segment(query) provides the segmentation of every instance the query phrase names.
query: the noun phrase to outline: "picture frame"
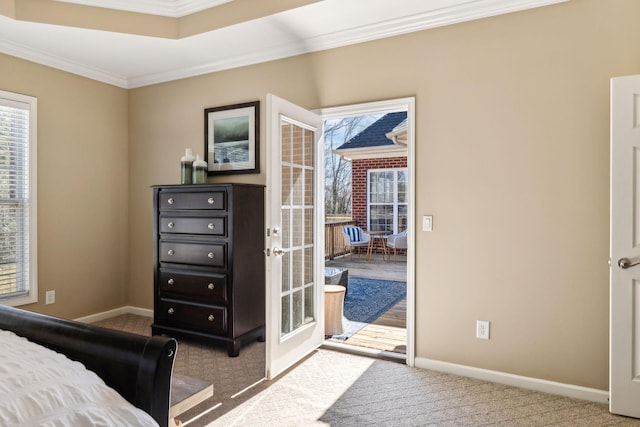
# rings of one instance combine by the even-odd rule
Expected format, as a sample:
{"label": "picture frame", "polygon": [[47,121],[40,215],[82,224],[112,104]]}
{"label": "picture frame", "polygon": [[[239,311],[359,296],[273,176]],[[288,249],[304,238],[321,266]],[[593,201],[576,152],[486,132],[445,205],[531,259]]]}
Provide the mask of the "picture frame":
{"label": "picture frame", "polygon": [[208,175],[241,174],[260,173],[259,138],[259,101],[245,103],[216,107],[207,108],[204,110],[205,130],[204,154],[208,169]]}

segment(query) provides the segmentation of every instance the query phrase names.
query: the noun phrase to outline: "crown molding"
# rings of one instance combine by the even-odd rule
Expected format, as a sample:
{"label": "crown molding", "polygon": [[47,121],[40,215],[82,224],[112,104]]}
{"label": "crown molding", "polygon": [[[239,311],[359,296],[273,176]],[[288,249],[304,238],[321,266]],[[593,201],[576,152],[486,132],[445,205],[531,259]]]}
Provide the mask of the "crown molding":
{"label": "crown molding", "polygon": [[310,51],[324,50],[396,36],[474,20],[566,2],[571,0],[476,0],[471,2],[414,15],[373,24],[357,28],[337,32],[310,39],[304,41]]}
{"label": "crown molding", "polygon": [[88,6],[113,9],[147,14],[178,18],[227,3],[234,0],[55,0],[53,1],[78,4]]}
{"label": "crown molding", "polygon": [[130,87],[127,78],[110,73],[75,62],[57,56],[51,55],[43,51],[34,49],[29,47],[12,43],[6,43],[0,39],[0,52],[12,56],[16,57],[64,71],[94,80],[127,89]]}
{"label": "crown molding", "polygon": [[175,17],[178,18],[199,12],[207,9],[225,4],[235,0],[183,0],[177,2],[175,9]]}
{"label": "crown molding", "polygon": [[[172,70],[135,76],[124,76],[116,75],[57,57],[28,47],[0,41],[0,52],[15,56],[117,86],[129,89],[202,75],[284,58],[366,42],[493,16],[566,2],[570,0],[474,0],[459,5],[358,27],[301,39],[294,37],[291,41],[268,47],[188,67],[177,68]],[[194,4],[205,0],[183,0],[181,4]],[[111,2],[111,0],[76,0],[80,2]],[[281,19],[282,16],[262,18],[262,20]],[[172,43],[189,43],[187,38]],[[121,3],[128,0],[116,0]],[[140,0],[150,2],[154,0]]]}
{"label": "crown molding", "polygon": [[439,10],[374,24],[354,29],[349,29],[302,40],[297,40],[285,45],[275,46],[271,49],[264,49],[251,53],[204,64],[194,67],[137,77],[129,80],[129,87],[134,88],[154,84],[247,66],[269,61],[376,40],[473,20],[565,2],[571,0],[477,0],[459,6],[444,8]]}

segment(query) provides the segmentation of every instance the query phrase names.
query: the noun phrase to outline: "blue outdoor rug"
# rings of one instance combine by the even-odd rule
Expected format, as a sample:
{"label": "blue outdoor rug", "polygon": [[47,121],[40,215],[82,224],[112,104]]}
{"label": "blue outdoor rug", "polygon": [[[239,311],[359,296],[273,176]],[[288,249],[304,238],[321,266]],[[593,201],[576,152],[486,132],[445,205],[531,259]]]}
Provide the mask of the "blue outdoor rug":
{"label": "blue outdoor rug", "polygon": [[406,282],[392,281],[349,277],[348,282],[348,291],[344,301],[344,333],[340,335],[333,335],[330,339],[341,341],[345,340],[373,321],[406,296]]}

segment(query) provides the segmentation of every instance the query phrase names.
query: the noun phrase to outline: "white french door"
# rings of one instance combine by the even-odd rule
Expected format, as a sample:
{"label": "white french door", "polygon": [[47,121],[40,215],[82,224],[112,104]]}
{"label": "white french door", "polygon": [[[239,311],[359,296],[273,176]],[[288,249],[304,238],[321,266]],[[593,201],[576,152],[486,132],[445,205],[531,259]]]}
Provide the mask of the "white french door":
{"label": "white french door", "polygon": [[322,135],[322,122],[319,116],[278,97],[267,94],[267,208],[266,212],[267,234],[267,298],[266,377],[272,379],[320,346],[324,336],[323,300],[324,296],[323,264],[324,260],[323,222],[324,214],[323,193],[318,185],[322,182],[318,172],[323,170],[323,158],[320,152],[319,142]]}
{"label": "white french door", "polygon": [[610,411],[617,414],[640,418],[640,155],[640,76],[631,76],[611,79],[611,204],[610,333]]}

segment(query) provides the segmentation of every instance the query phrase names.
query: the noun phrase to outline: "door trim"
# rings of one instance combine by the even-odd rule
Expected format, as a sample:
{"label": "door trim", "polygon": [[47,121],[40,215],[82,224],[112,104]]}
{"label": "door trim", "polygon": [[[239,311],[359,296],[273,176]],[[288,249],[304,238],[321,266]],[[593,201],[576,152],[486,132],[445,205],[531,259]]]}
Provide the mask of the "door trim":
{"label": "door trim", "polygon": [[[416,203],[415,166],[415,97],[403,98],[319,109],[313,111],[321,116],[322,120],[341,117],[356,116],[385,112],[406,111],[409,125],[407,131],[408,142],[407,147],[407,164],[410,192],[408,211],[408,223],[412,224],[413,232],[409,233],[407,263],[407,317],[406,321],[407,337],[406,364],[412,368],[415,363],[415,261],[416,257],[415,244],[415,236],[419,229],[415,214]],[[324,147],[324,138],[321,143]]]}

